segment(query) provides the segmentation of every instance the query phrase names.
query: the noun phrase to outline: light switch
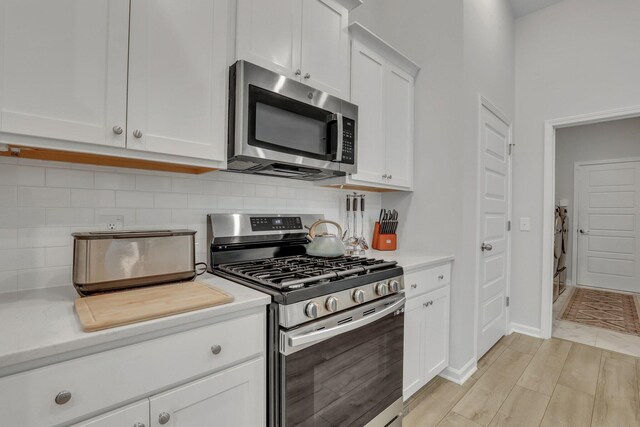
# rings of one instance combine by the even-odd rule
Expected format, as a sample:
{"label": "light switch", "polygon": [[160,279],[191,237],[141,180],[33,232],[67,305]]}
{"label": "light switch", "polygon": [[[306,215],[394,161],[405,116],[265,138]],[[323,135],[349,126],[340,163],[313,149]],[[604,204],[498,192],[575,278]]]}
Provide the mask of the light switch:
{"label": "light switch", "polygon": [[530,231],[530,218],[528,217],[521,217],[520,220],[520,231]]}

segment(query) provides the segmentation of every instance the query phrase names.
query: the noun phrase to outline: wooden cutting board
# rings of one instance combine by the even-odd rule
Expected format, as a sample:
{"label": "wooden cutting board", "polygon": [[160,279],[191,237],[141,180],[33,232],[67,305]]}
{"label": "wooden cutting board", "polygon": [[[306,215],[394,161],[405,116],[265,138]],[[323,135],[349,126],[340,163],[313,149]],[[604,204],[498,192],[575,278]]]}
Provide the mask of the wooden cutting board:
{"label": "wooden cutting board", "polygon": [[195,281],[176,284],[162,285],[85,297],[80,297],[75,300],[75,309],[84,331],[91,332],[139,322],[224,304],[232,302],[234,297],[200,282]]}

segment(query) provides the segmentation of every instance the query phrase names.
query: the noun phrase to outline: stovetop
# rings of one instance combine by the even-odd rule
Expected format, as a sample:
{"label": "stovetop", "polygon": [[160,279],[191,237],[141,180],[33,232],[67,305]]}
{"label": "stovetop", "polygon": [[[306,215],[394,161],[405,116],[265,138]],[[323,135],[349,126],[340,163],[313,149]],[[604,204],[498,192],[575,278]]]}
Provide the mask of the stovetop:
{"label": "stovetop", "polygon": [[240,277],[265,286],[281,290],[292,290],[343,280],[347,278],[369,275],[373,271],[389,269],[395,267],[397,263],[371,258],[348,256],[332,258],[323,258],[304,255],[270,258],[218,265],[219,269],[232,275]]}

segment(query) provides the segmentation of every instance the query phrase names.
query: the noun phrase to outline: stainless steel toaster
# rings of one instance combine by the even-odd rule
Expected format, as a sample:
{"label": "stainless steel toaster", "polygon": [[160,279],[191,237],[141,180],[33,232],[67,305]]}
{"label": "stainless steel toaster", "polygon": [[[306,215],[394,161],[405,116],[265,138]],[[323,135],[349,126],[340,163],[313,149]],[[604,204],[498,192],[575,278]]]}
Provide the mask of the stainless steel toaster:
{"label": "stainless steel toaster", "polygon": [[131,231],[74,233],[73,283],[80,296],[101,292],[126,289],[162,283],[186,280],[195,278],[195,230],[164,230],[160,231]]}

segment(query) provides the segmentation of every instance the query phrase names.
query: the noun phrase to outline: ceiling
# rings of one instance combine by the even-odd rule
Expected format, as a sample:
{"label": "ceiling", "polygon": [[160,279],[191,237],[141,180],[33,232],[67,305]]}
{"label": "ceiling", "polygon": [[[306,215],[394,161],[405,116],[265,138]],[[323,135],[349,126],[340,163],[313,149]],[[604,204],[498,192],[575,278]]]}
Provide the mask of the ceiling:
{"label": "ceiling", "polygon": [[518,18],[525,15],[554,4],[558,3],[563,0],[508,0],[511,4],[514,17]]}

